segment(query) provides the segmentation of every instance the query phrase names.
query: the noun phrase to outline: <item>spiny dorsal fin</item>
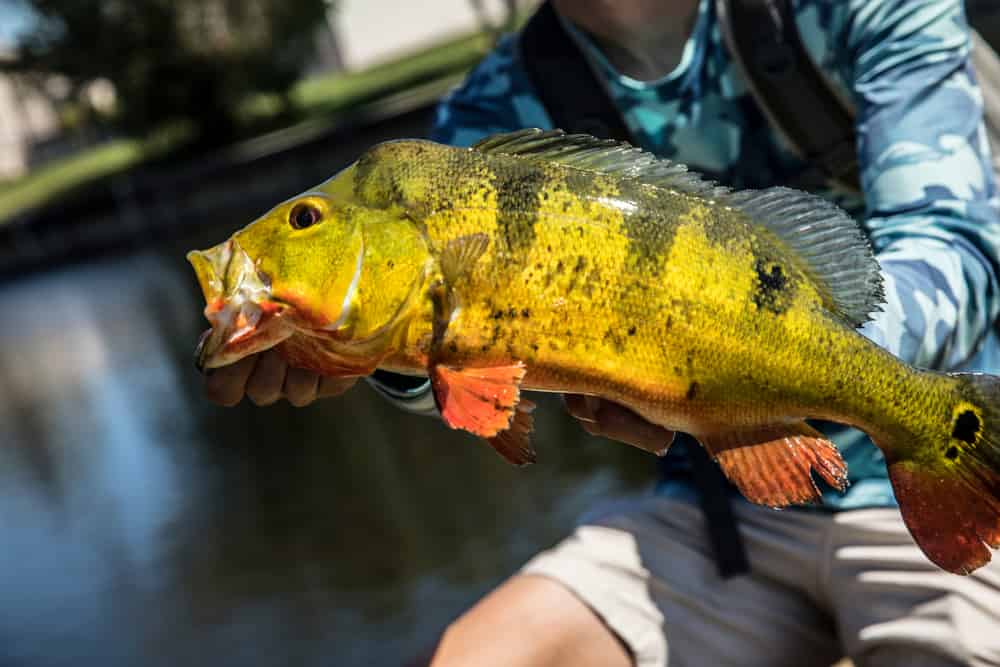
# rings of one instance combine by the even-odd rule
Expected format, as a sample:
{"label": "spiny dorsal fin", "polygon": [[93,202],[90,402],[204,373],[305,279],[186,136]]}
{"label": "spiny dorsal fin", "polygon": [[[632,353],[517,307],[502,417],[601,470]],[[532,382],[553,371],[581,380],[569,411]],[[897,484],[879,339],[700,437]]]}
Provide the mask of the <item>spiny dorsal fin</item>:
{"label": "spiny dorsal fin", "polygon": [[830,309],[840,315],[853,327],[862,326],[879,307],[884,295],[880,270],[867,239],[856,221],[835,205],[821,197],[784,187],[776,187],[758,191],[732,191],[687,170],[686,166],[654,155],[627,143],[600,139],[581,134],[569,135],[560,130],[545,131],[535,128],[488,137],[470,148],[483,153],[511,155],[534,161],[555,163],[578,169],[633,179],[645,184],[714,200],[743,212],[754,222],[772,231],[801,258],[803,268],[828,296]]}
{"label": "spiny dorsal fin", "polygon": [[730,191],[702,178],[700,174],[689,171],[685,165],[661,158],[625,142],[598,139],[586,134],[567,134],[561,130],[544,131],[534,128],[515,132],[490,136],[470,148],[485,153],[517,156],[534,161],[555,163],[583,170],[635,179],[645,184],[713,199]]}

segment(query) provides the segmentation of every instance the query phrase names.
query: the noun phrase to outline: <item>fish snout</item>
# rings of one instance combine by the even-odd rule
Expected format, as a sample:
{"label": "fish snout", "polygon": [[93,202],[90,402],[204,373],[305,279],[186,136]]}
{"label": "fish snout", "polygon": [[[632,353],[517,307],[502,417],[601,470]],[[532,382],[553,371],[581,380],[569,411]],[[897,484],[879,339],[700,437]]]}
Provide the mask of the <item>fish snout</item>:
{"label": "fish snout", "polygon": [[257,268],[254,261],[234,239],[202,251],[193,251],[187,256],[195,271],[206,301],[204,313],[212,328],[203,334],[196,349],[196,366],[200,371],[230,364],[244,357],[273,347],[291,335],[292,331],[281,316],[286,311],[286,306],[271,300],[270,278]]}
{"label": "fish snout", "polygon": [[188,253],[187,258],[194,270],[205,299],[208,304],[223,297],[228,266],[233,256],[235,241],[231,239],[205,250],[196,250]]}

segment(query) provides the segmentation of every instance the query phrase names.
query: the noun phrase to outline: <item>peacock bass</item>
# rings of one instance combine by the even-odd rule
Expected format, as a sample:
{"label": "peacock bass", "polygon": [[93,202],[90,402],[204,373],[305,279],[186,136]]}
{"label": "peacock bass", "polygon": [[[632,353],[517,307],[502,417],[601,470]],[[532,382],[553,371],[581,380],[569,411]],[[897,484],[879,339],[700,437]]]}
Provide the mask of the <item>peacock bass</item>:
{"label": "peacock bass", "polygon": [[822,418],[864,429],[883,452],[906,525],[926,555],[943,569],[966,574],[986,563],[1000,542],[1000,378],[977,374],[948,374],[912,368],[856,332],[883,299],[879,267],[858,224],[822,198],[785,188],[734,192],[709,183],[678,165],[629,146],[581,135],[527,130],[491,137],[468,149],[409,139],[376,145],[331,180],[281,204],[219,246],[188,254],[207,301],[205,313],[212,326],[198,350],[200,366],[214,368],[275,346],[290,364],[333,376],[364,376],[377,369],[429,376],[444,423],[484,438],[513,464],[533,462],[531,409],[521,390],[585,393],[623,404],[651,422],[695,435],[748,500],[773,507],[819,500],[812,473],[843,490],[847,469],[835,446],[803,421]]}

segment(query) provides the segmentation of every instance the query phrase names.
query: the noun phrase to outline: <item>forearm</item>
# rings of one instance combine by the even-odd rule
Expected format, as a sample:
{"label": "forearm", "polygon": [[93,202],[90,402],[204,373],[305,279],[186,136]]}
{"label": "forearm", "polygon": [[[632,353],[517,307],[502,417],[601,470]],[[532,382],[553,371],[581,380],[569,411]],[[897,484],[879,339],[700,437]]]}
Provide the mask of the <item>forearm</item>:
{"label": "forearm", "polygon": [[862,331],[869,338],[905,361],[922,367],[948,369],[957,367],[974,355],[991,328],[997,315],[998,300],[995,273],[984,255],[965,241],[921,238],[909,238],[894,245],[879,255],[885,281],[886,303]]}
{"label": "forearm", "polygon": [[996,209],[996,191],[988,142],[984,133],[982,101],[968,57],[968,41],[959,0],[915,0],[911,3],[868,4],[862,0],[851,0],[853,20],[845,38],[853,55],[853,89],[859,111],[859,154],[867,213],[866,224],[885,276],[886,305],[862,331],[876,342],[906,361],[925,367],[954,368],[972,357],[990,330],[1000,308],[997,277],[1000,260],[1000,224]]}

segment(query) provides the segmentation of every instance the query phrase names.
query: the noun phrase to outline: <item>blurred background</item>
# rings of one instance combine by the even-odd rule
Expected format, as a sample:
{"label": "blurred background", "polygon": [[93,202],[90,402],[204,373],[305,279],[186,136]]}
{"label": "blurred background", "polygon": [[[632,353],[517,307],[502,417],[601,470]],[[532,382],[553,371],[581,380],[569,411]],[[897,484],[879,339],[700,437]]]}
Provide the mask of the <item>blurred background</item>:
{"label": "blurred background", "polygon": [[183,254],[218,242],[279,201],[328,178],[377,140],[423,135],[436,99],[532,8],[529,2],[439,0],[405,3],[384,0],[0,0],[0,449],[0,666],[99,665],[418,665],[448,622],[539,550],[556,542],[596,499],[623,496],[649,486],[656,466],[647,454],[586,436],[554,400],[543,400],[537,414],[540,463],[526,470],[512,469],[484,445],[431,420],[399,413],[364,387],[307,408],[218,408],[205,401],[191,355],[204,323],[201,298]]}
{"label": "blurred background", "polygon": [[[0,667],[66,665],[419,665],[447,623],[539,550],[556,542],[595,501],[639,493],[654,481],[654,462],[642,452],[586,436],[553,399],[542,399],[536,415],[539,464],[524,470],[510,468],[485,446],[436,422],[399,413],[361,385],[344,397],[297,410],[288,406],[217,408],[206,401],[191,359],[204,306],[183,253],[217,243],[276,203],[330,177],[376,141],[424,134],[436,100],[534,7],[529,0],[87,0],[0,0],[0,452]],[[997,43],[999,11],[980,28]]]}

